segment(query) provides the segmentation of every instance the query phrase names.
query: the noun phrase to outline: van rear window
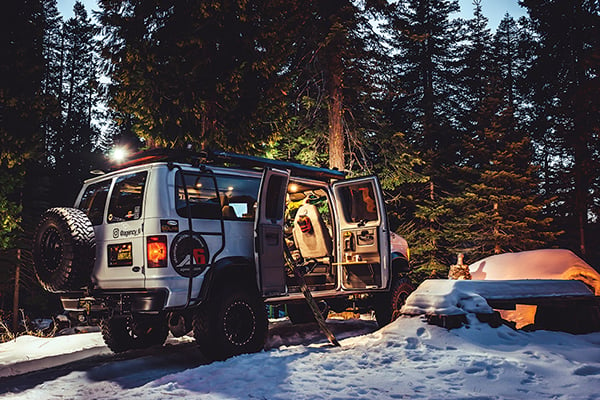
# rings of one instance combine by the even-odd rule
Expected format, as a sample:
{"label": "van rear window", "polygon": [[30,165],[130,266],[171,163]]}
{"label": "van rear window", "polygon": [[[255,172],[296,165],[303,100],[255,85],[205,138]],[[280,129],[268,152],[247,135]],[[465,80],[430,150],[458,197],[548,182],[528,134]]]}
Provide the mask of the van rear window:
{"label": "van rear window", "polygon": [[342,186],[339,190],[339,194],[343,202],[343,213],[344,217],[347,222],[374,221],[378,220],[378,214],[375,193],[372,183],[368,182],[363,183],[358,183],[348,186]]}
{"label": "van rear window", "polygon": [[104,181],[89,185],[85,190],[80,201],[79,208],[86,213],[91,222],[94,226],[102,224],[106,201],[112,180],[106,180]]}
{"label": "van rear window", "polygon": [[147,177],[147,171],[121,176],[117,178],[111,195],[110,200],[107,219],[109,223],[113,223],[140,219],[142,214],[142,208],[144,191]]}

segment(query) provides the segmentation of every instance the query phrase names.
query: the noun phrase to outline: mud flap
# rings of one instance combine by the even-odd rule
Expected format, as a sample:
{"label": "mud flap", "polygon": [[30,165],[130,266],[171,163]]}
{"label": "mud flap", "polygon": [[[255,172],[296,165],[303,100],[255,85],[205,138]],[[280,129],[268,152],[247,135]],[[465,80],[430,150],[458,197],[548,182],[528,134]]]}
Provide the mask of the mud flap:
{"label": "mud flap", "polygon": [[327,326],[324,318],[310,291],[302,273],[294,264],[292,256],[287,246],[284,246],[284,252],[286,265],[289,270],[292,271],[303,294],[321,330],[326,336],[330,343],[334,346],[339,347],[341,346],[331,331]]}

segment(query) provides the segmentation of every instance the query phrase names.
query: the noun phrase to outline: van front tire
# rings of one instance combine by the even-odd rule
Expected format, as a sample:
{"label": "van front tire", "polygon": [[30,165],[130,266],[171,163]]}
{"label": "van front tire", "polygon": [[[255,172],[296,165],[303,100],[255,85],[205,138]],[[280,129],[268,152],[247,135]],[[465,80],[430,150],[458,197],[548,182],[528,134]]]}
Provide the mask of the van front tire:
{"label": "van front tire", "polygon": [[102,319],[101,324],[102,335],[105,343],[114,353],[119,353],[134,349],[143,349],[164,344],[169,332],[166,319],[162,314],[154,316],[121,316],[117,315]]}
{"label": "van front tire", "polygon": [[400,311],[406,300],[414,288],[406,278],[394,277],[391,286],[390,291],[387,293],[379,295],[374,306],[374,308],[376,319],[380,328],[396,320],[400,315]]}

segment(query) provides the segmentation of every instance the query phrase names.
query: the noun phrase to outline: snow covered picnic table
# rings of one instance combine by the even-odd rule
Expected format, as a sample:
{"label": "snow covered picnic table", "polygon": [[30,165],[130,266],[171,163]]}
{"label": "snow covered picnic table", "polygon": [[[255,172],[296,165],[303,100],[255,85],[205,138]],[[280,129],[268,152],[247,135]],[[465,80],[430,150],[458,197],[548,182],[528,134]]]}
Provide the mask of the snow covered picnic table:
{"label": "snow covered picnic table", "polygon": [[515,309],[516,305],[520,304],[537,306],[536,322],[541,329],[564,330],[574,333],[583,333],[600,330],[600,316],[596,298],[587,285],[580,281],[551,279],[523,279],[517,280],[474,281],[470,280],[426,280],[408,297],[401,311],[406,315],[427,315],[433,322],[449,328],[458,327],[465,321],[465,314],[473,313],[485,319],[496,314],[494,309]]}
{"label": "snow covered picnic table", "polygon": [[402,310],[403,314],[413,315],[428,314],[463,315],[468,313],[485,314],[493,313],[493,308],[503,308],[495,307],[489,304],[536,304],[568,300],[594,300],[594,295],[583,282],[572,280],[509,280],[483,281],[461,280],[432,280],[425,280],[408,298]]}

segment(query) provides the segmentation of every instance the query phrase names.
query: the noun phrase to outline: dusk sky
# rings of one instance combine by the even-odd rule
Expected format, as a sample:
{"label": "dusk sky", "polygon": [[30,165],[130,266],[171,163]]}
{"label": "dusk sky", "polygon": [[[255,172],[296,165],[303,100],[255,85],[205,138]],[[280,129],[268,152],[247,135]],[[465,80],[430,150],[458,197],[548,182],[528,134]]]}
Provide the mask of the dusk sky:
{"label": "dusk sky", "polygon": [[[492,30],[496,29],[500,21],[507,12],[516,19],[526,14],[525,10],[518,5],[518,0],[483,0],[482,5],[484,14],[489,18],[489,26]],[[58,8],[65,18],[73,16],[72,11],[75,0],[58,0]],[[461,7],[461,12],[457,15],[467,19],[472,16],[473,5],[471,0],[459,0]],[[96,0],[82,0],[87,10],[93,9],[97,9]]]}

